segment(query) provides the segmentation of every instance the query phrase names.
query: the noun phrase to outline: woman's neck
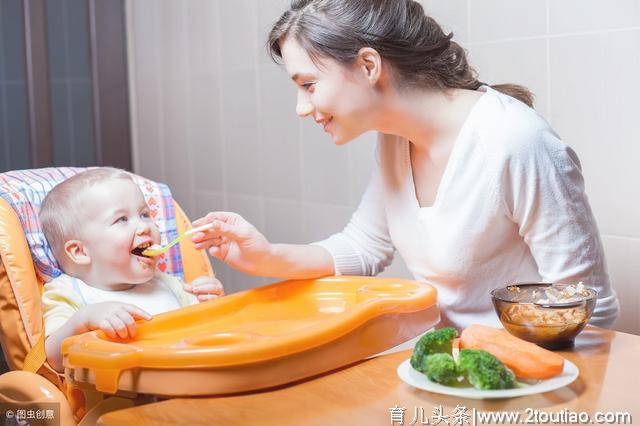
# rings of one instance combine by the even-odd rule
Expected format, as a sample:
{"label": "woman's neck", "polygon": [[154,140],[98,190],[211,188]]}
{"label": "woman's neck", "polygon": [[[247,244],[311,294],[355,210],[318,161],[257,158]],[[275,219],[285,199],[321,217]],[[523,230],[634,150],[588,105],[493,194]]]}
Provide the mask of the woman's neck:
{"label": "woman's neck", "polygon": [[452,144],[471,110],[483,92],[460,89],[452,89],[445,92],[440,90],[426,90],[410,92],[390,92],[384,103],[385,107],[379,112],[376,129],[384,133],[395,135],[405,138],[413,144],[416,151],[430,151],[438,150],[440,145]]}

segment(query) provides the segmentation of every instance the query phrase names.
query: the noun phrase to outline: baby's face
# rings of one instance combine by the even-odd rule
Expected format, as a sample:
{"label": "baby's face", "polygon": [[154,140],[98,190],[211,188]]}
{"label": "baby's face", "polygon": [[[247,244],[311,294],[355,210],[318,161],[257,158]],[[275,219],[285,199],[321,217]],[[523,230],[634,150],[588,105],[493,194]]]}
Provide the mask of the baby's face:
{"label": "baby's face", "polygon": [[90,274],[109,284],[139,284],[147,281],[153,277],[155,266],[155,259],[139,255],[141,246],[160,243],[160,233],[150,214],[150,210],[139,188],[134,182],[124,179],[110,179],[93,185],[82,197],[84,222],[78,225],[79,233],[90,258]]}

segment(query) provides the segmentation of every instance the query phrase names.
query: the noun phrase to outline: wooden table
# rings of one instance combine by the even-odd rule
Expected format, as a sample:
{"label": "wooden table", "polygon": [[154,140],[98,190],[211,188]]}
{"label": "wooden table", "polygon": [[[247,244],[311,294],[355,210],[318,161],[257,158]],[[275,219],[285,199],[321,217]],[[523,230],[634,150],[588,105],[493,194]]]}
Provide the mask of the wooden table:
{"label": "wooden table", "polygon": [[635,424],[640,424],[640,336],[589,327],[578,337],[574,349],[558,352],[577,365],[580,370],[579,378],[569,386],[547,393],[509,399],[493,400],[473,400],[436,394],[413,388],[400,380],[396,373],[397,366],[410,356],[410,350],[370,359],[342,369],[294,384],[266,391],[219,397],[173,399],[109,413],[100,418],[99,425],[169,425],[182,424],[231,425],[235,424],[278,425],[290,424],[321,425],[392,425],[390,407],[404,407],[404,424],[408,425],[421,410],[429,424],[434,424],[433,411],[441,407],[450,425],[456,424],[453,417],[455,409],[472,417],[473,409],[484,412],[510,411],[528,414],[527,409],[548,413],[586,411],[593,419],[596,412],[628,412]]}

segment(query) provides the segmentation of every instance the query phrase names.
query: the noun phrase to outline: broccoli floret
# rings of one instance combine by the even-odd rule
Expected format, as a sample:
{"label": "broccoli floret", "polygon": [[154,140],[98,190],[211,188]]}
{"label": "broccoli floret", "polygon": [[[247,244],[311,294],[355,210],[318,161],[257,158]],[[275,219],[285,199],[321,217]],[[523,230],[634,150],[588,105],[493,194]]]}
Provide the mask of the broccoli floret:
{"label": "broccoli floret", "polygon": [[512,371],[493,355],[486,351],[473,349],[464,349],[460,351],[458,361],[458,374],[465,375],[469,382],[477,389],[487,390],[492,389],[507,389],[515,387],[515,377]]}
{"label": "broccoli floret", "polygon": [[447,327],[429,332],[422,336],[416,344],[410,362],[411,366],[416,370],[424,373],[427,365],[425,357],[437,353],[446,353],[451,355],[452,351],[452,340],[458,336],[458,331],[451,327]]}
{"label": "broccoli floret", "polygon": [[452,385],[457,382],[458,373],[456,364],[452,356],[447,353],[437,353],[435,354],[429,355],[423,358],[423,365],[424,373],[431,381],[445,385]]}

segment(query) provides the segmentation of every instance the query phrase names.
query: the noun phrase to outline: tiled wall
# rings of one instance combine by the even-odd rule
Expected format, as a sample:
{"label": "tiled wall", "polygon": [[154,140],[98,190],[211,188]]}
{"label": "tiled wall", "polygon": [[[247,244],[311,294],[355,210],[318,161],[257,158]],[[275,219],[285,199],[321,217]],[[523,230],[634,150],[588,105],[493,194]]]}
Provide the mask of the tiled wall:
{"label": "tiled wall", "polygon": [[[241,213],[275,242],[304,243],[325,237],[343,227],[358,202],[369,177],[374,136],[369,134],[343,147],[336,147],[311,119],[299,120],[295,114],[295,89],[283,71],[269,61],[263,48],[268,30],[288,0],[202,0],[183,2],[148,0],[128,1],[128,20],[135,168],[139,173],[170,183],[175,195],[192,218],[221,208]],[[640,292],[636,291],[640,268],[640,202],[637,198],[640,168],[635,167],[640,154],[640,110],[636,103],[640,96],[640,2],[633,0],[606,2],[602,0],[482,0],[422,0],[423,5],[468,49],[482,80],[489,83],[509,82],[527,85],[537,94],[536,107],[546,116],[563,139],[577,150],[582,162],[588,193],[601,230],[613,283],[621,299],[623,313],[615,328],[640,334]],[[269,279],[246,277],[216,262],[214,266],[230,292],[261,284]],[[398,259],[385,275],[408,276],[405,266]]]}

